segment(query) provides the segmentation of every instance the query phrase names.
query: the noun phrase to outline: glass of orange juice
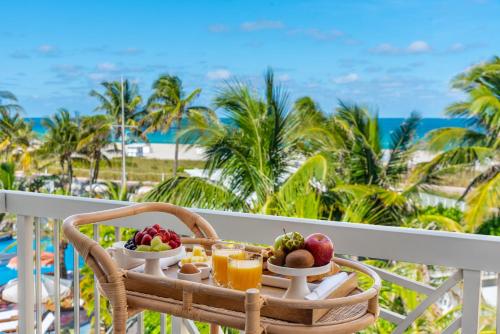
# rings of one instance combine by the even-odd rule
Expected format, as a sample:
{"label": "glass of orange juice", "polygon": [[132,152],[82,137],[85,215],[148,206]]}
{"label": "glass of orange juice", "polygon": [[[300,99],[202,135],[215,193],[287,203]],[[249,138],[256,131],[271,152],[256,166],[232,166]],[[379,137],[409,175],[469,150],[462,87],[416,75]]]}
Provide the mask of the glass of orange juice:
{"label": "glass of orange juice", "polygon": [[229,243],[218,243],[213,245],[212,246],[212,265],[213,277],[214,281],[217,285],[226,287],[228,282],[227,272],[228,262],[228,257],[231,256],[239,257],[237,256],[243,257],[244,251],[245,246],[241,244]]}
{"label": "glass of orange juice", "polygon": [[244,252],[242,257],[241,255],[238,256],[230,255],[228,261],[228,286],[233,289],[245,291],[252,288],[260,288],[262,279],[262,256],[256,253]]}

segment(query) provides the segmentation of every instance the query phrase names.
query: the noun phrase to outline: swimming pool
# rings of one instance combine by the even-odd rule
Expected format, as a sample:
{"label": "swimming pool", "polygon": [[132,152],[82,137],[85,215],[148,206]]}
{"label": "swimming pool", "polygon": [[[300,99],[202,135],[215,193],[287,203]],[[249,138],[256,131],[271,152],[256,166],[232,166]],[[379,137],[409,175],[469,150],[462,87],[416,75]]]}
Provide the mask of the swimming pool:
{"label": "swimming pool", "polygon": [[[14,270],[7,267],[6,263],[1,265],[0,266],[0,285],[4,285],[11,279],[17,278],[17,270]],[[73,259],[74,250],[71,244],[69,244],[65,252],[65,262],[67,270],[72,272],[74,263]],[[41,241],[42,250],[48,252],[54,252],[54,248],[52,244],[52,239],[48,238],[43,238]],[[14,238],[9,240],[0,241],[0,253],[3,253],[6,248],[17,241]],[[42,267],[42,273],[52,273],[54,270],[54,266],[53,265],[45,267]],[[5,253],[17,253],[17,246],[14,246]],[[84,265],[83,259],[79,256],[79,263],[80,267]],[[35,247],[35,244],[32,246]]]}

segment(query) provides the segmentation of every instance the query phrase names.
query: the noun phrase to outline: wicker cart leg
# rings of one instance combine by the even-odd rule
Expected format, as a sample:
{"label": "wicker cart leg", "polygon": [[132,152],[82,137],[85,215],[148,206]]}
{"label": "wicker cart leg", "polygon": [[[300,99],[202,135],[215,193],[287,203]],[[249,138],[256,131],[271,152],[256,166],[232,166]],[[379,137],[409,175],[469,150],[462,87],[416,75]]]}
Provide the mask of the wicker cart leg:
{"label": "wicker cart leg", "polygon": [[218,334],[220,333],[219,326],[220,325],[214,324],[210,324],[210,334]]}
{"label": "wicker cart leg", "polygon": [[113,306],[112,308],[113,330],[113,334],[126,334],[126,323],[128,315],[127,313],[127,309],[122,306],[116,306],[118,307]]}
{"label": "wicker cart leg", "polygon": [[260,298],[260,294],[259,290],[255,289],[250,289],[246,291],[245,308],[246,317],[245,328],[245,334],[261,334],[262,330],[260,324],[260,311],[261,305]]}

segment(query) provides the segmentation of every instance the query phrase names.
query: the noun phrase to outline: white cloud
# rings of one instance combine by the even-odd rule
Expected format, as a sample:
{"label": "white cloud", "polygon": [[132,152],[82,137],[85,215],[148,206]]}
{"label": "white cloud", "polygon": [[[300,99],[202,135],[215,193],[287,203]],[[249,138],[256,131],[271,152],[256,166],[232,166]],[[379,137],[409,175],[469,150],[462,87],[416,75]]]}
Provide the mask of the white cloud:
{"label": "white cloud", "polygon": [[101,63],[97,65],[97,69],[101,71],[110,72],[115,71],[117,68],[115,64],[114,63],[110,63],[106,62],[105,63]]}
{"label": "white cloud", "polygon": [[251,31],[266,30],[270,30],[283,29],[285,26],[281,21],[263,20],[259,21],[249,22],[242,23],[240,27],[244,31],[250,32]]}
{"label": "white cloud", "polygon": [[464,45],[461,43],[454,43],[449,47],[449,51],[452,52],[460,52],[465,50],[465,45]]}
{"label": "white cloud", "polygon": [[43,55],[50,56],[52,56],[58,53],[58,49],[55,46],[47,44],[42,44],[44,45],[41,45],[35,50],[39,53]]}
{"label": "white cloud", "polygon": [[350,73],[348,74],[334,78],[333,77],[333,81],[337,84],[345,84],[354,82],[359,80],[359,75],[355,73]]}
{"label": "white cloud", "polygon": [[409,53],[426,53],[431,51],[432,49],[428,43],[424,41],[419,40],[413,42],[407,47],[406,51]]}
{"label": "white cloud", "polygon": [[378,45],[370,50],[370,52],[378,54],[394,55],[399,54],[421,54],[431,52],[432,50],[431,46],[427,42],[420,40],[418,40],[411,43],[405,48],[401,48],[388,43],[383,43]]}
{"label": "white cloud", "polygon": [[210,32],[217,33],[227,32],[229,30],[228,26],[227,26],[223,24],[213,24],[209,26],[208,29]]}
{"label": "white cloud", "polygon": [[128,47],[128,48],[118,51],[118,54],[131,55],[133,55],[141,53],[142,51],[141,49],[134,47]]}
{"label": "white cloud", "polygon": [[324,41],[334,40],[344,35],[345,34],[341,31],[335,29],[329,30],[321,30],[314,28],[310,28],[308,29],[300,29],[290,30],[289,33],[293,35],[301,35],[312,38],[312,39]]}
{"label": "white cloud", "polygon": [[91,73],[88,75],[89,79],[90,79],[94,81],[101,81],[107,78],[106,74],[102,73]]}
{"label": "white cloud", "polygon": [[399,52],[400,51],[399,48],[396,47],[388,43],[382,43],[375,47],[370,50],[372,53],[383,54],[394,54]]}
{"label": "white cloud", "polygon": [[209,71],[206,76],[210,80],[226,80],[230,78],[232,74],[231,72],[225,69],[216,69],[218,70]]}

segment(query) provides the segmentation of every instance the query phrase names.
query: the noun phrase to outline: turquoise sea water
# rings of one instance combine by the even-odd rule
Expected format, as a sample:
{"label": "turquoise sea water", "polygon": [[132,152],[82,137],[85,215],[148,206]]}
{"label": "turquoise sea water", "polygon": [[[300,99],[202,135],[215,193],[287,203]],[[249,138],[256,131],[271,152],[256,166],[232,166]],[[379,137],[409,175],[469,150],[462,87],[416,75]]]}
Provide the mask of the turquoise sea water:
{"label": "turquoise sea water", "polygon": [[[464,127],[467,125],[465,120],[461,119],[430,118],[429,118],[423,118],[417,130],[417,137],[421,138],[429,131],[437,128],[448,127]],[[397,129],[400,124],[404,121],[404,118],[380,118],[380,129],[383,137],[382,139],[384,148],[388,148],[390,141],[390,135],[393,130]],[[175,139],[176,129],[170,129],[167,133],[163,134],[156,132],[148,135],[149,142],[154,143],[174,143]],[[32,122],[34,131],[41,136],[45,133],[45,129],[42,124],[42,118],[27,118]],[[228,124],[230,120],[222,118],[222,122]],[[185,126],[188,120],[183,120]]]}

